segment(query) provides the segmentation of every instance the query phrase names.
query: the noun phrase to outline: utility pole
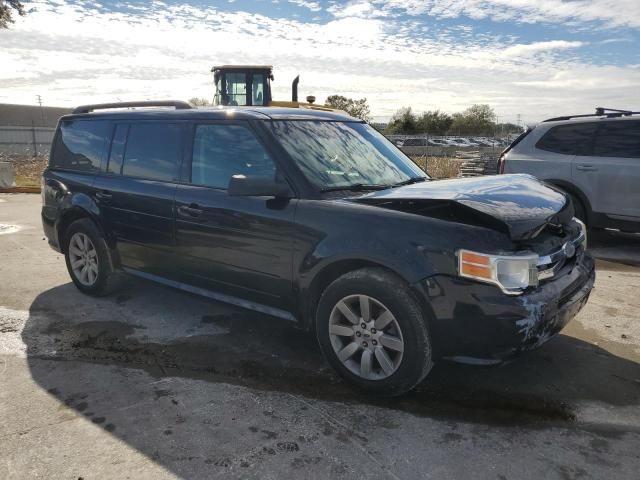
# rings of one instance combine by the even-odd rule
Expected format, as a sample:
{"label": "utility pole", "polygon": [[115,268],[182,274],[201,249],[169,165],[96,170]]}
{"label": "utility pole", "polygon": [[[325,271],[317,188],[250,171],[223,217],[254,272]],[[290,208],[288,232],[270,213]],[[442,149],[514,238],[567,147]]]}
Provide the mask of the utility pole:
{"label": "utility pole", "polygon": [[42,126],[44,127],[45,126],[45,122],[44,113],[42,106],[42,98],[40,94],[36,95],[37,101],[39,105],[40,109]]}

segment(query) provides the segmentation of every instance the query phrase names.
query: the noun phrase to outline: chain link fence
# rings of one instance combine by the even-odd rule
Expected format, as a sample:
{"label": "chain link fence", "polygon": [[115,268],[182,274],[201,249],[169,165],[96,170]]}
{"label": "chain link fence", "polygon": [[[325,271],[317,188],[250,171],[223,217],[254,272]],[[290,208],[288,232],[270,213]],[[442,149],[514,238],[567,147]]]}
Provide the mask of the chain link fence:
{"label": "chain link fence", "polygon": [[17,187],[22,188],[39,188],[42,170],[46,167],[48,156],[55,132],[55,128],[51,127],[30,126],[0,126],[0,189],[4,189]]}
{"label": "chain link fence", "polygon": [[435,136],[424,134],[422,135],[390,135],[386,137],[397,146],[419,166],[434,178],[448,178],[456,176],[466,177],[496,174],[498,159],[501,153],[510,143],[511,139],[507,137],[473,137]]}
{"label": "chain link fence", "polygon": [[43,155],[48,155],[56,128],[31,126],[32,127],[18,126],[0,126],[0,154],[37,157]]}

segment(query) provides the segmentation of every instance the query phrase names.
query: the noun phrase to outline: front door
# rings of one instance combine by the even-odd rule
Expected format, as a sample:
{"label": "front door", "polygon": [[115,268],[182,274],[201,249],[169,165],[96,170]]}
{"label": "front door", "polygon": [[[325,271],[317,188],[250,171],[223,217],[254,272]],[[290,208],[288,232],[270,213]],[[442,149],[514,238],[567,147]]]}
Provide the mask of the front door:
{"label": "front door", "polygon": [[188,182],[178,186],[176,193],[176,240],[181,274],[185,282],[253,302],[285,310],[292,308],[292,248],[295,231],[294,219],[297,200],[262,197],[231,197],[226,193],[230,178],[237,174],[275,178],[286,183],[272,156],[256,136],[247,122],[196,124],[193,128],[193,144]]}

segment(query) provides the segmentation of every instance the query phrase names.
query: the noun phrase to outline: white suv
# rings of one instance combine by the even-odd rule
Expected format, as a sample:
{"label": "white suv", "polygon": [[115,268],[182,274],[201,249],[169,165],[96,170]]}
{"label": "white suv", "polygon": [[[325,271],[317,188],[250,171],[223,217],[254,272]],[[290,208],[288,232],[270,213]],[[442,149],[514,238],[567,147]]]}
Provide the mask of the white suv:
{"label": "white suv", "polygon": [[640,231],[640,112],[633,112],[598,108],[595,115],[583,115],[553,118],[542,122],[516,139],[501,155],[498,166],[498,173],[527,173],[535,176],[566,191],[572,198],[577,216],[593,228],[617,228],[629,231]]}

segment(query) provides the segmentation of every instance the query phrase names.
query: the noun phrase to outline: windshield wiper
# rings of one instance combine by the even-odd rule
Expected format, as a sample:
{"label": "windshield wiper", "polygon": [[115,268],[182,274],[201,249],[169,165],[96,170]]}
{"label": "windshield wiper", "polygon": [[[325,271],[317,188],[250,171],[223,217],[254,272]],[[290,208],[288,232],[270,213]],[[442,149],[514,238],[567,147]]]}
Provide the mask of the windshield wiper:
{"label": "windshield wiper", "polygon": [[391,185],[381,185],[371,184],[355,183],[357,184],[345,185],[339,186],[327,187],[320,189],[321,192],[344,191],[355,191],[378,190],[388,189]]}
{"label": "windshield wiper", "polygon": [[418,183],[420,183],[428,180],[428,177],[413,177],[406,180],[392,185],[392,187],[396,187],[408,185]]}

